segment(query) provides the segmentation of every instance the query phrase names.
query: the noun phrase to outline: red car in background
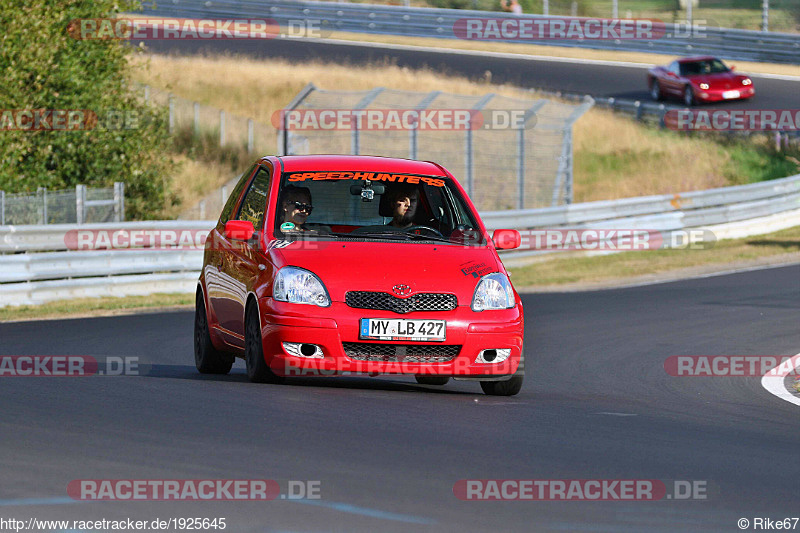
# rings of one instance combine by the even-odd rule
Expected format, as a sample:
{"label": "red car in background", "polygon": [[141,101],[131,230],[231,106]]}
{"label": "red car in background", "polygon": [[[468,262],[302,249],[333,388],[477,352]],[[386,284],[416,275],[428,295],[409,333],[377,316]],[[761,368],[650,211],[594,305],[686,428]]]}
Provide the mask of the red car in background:
{"label": "red car in background", "polygon": [[251,382],[280,382],[291,376],[337,375],[342,373],[414,375],[420,384],[443,385],[451,378],[479,381],[486,395],[517,395],[523,380],[523,306],[496,251],[520,246],[519,231],[497,229],[490,238],[472,203],[451,173],[436,163],[366,156],[287,156],[261,158],[238,182],[206,242],[204,262],[197,288],[194,345],[196,368],[203,373],[228,373],[236,356],[244,359]]}
{"label": "red car in background", "polygon": [[648,71],[648,88],[653,99],[659,101],[668,96],[679,97],[687,107],[698,103],[751,98],[755,93],[753,82],[748,76],[734,73],[733,67],[729,68],[719,59],[711,56],[700,56],[679,59],[666,66],[657,66]]}

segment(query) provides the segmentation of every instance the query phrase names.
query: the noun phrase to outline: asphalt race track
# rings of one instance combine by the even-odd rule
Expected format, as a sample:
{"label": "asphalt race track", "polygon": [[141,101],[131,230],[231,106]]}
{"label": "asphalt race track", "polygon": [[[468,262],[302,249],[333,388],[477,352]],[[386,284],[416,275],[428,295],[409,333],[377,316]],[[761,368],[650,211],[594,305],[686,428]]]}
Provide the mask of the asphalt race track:
{"label": "asphalt race track", "polygon": [[[319,61],[358,65],[386,62],[413,69],[427,68],[444,73],[465,76],[471,79],[482,79],[487,71],[492,72],[492,82],[517,86],[592,95],[598,97],[628,98],[651,101],[646,84],[647,67],[567,62],[560,60],[505,56],[501,57],[455,52],[446,49],[438,50],[389,49],[374,45],[337,43],[336,41],[318,42],[311,40],[274,39],[270,40],[230,40],[210,42],[186,40],[150,41],[146,43],[150,50],[158,53],[205,54],[229,53],[259,58],[280,58],[296,61]],[[752,75],[757,93],[755,97],[746,101],[734,101],[708,105],[703,108],[770,109],[797,109],[798,81]],[[419,91],[432,90],[436,87],[419,87]],[[678,100],[667,101],[679,106]]]}
{"label": "asphalt race track", "polygon": [[[693,280],[608,291],[524,295],[528,373],[522,393],[512,398],[487,398],[475,383],[456,382],[442,388],[418,385],[408,378],[306,378],[289,385],[259,385],[248,383],[241,360],[227,377],[201,376],[193,367],[191,312],[0,324],[0,355],[71,355],[139,357],[139,377],[0,377],[0,466],[0,517],[83,520],[135,518],[226,517],[229,532],[425,531],[568,531],[613,532],[738,531],[737,519],[798,517],[798,407],[766,393],[758,378],[670,377],[662,367],[670,355],[794,355],[800,351],[800,265]],[[67,497],[66,484],[78,479],[275,479],[285,492],[289,480],[319,480],[320,500],[249,502],[79,502]],[[461,501],[453,495],[453,484],[462,479],[656,479],[672,487],[674,480],[706,482],[707,498],[694,500],[559,502],[525,501]]]}

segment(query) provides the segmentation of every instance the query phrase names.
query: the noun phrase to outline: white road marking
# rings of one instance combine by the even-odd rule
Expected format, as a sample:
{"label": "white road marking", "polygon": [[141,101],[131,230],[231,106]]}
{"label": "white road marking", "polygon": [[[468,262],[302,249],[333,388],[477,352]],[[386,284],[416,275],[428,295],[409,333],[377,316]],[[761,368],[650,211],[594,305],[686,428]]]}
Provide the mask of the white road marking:
{"label": "white road marking", "polygon": [[[777,375],[771,375],[771,372],[776,369],[771,369],[762,377],[761,384],[767,391],[781,399],[787,401],[796,405],[800,405],[800,398],[794,395],[787,390],[784,384],[785,376]],[[800,367],[800,353],[792,357],[793,369]]]}

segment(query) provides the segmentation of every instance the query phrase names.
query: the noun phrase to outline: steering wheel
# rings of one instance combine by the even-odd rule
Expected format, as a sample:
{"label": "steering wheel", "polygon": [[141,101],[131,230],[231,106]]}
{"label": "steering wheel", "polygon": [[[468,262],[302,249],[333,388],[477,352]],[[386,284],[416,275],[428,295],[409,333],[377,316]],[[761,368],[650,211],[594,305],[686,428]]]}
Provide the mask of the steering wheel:
{"label": "steering wheel", "polygon": [[404,229],[405,232],[413,232],[416,230],[422,231],[426,231],[435,235],[439,237],[444,238],[443,234],[439,231],[434,228],[428,226],[422,225],[415,225]]}

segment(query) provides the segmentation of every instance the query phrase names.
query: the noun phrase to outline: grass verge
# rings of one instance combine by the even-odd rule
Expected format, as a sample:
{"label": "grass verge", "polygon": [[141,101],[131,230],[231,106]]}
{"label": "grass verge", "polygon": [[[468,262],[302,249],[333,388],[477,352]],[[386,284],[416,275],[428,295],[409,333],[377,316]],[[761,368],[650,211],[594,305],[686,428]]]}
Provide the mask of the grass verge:
{"label": "grass verge", "polygon": [[688,276],[704,273],[712,269],[723,271],[750,266],[769,258],[779,259],[783,262],[800,261],[800,226],[769,234],[745,238],[718,241],[712,248],[697,250],[660,250],[619,253],[599,256],[579,256],[573,253],[551,254],[531,265],[511,268],[513,282],[518,289],[529,290],[545,287],[553,287],[582,284],[587,286],[602,284],[614,285],[622,281],[634,283],[636,278],[669,274],[670,278],[684,274]]}
{"label": "grass verge", "polygon": [[142,296],[87,298],[55,301],[39,305],[31,305],[0,307],[0,322],[27,320],[40,320],[56,318],[92,316],[102,316],[118,314],[130,314],[145,310],[151,311],[158,308],[173,308],[178,307],[193,308],[195,295],[191,294],[157,294]]}

